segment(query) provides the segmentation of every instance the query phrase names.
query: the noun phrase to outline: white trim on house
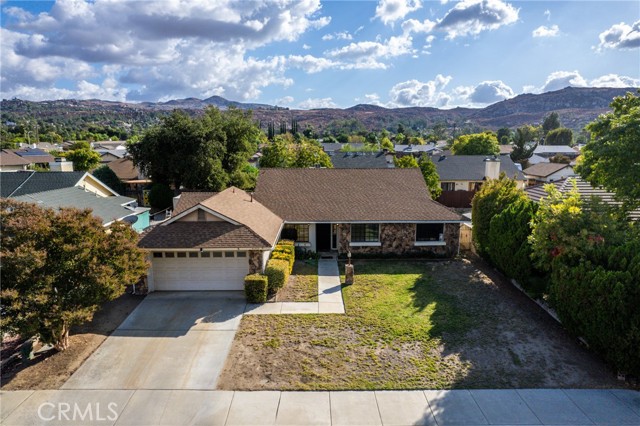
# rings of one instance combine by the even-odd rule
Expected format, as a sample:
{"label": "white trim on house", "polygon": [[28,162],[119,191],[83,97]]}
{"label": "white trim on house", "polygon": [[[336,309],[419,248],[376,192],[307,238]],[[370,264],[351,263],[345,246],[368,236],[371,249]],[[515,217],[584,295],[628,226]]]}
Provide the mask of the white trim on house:
{"label": "white trim on house", "polygon": [[[86,173],[78,180],[74,186],[79,186],[80,183],[84,181],[87,176],[99,183],[105,190],[105,191],[110,193],[114,196],[120,196],[120,194],[119,194],[109,187],[103,182],[93,175],[88,172],[84,172]],[[90,189],[85,188],[85,190],[87,190],[91,192]]]}
{"label": "white trim on house", "polygon": [[161,226],[165,226],[176,221],[181,218],[186,216],[191,213],[199,209],[203,210],[210,214],[234,225],[242,225],[242,224],[233,220],[228,217],[221,214],[201,204],[197,204],[192,207],[184,211],[177,215],[162,223]]}
{"label": "white trim on house", "polygon": [[284,221],[285,224],[316,224],[320,223],[343,224],[350,224],[373,223],[383,224],[410,223],[444,223],[442,224],[451,223],[462,223],[466,220],[405,220],[401,221],[395,220],[372,220],[366,221],[362,220],[354,221],[334,221],[325,220],[323,221]]}
{"label": "white trim on house", "polygon": [[349,246],[354,247],[379,247],[383,244],[379,241],[377,242],[349,242]]}
{"label": "white trim on house", "polygon": [[420,247],[421,246],[446,246],[446,242],[444,241],[415,241],[414,244],[414,246]]}

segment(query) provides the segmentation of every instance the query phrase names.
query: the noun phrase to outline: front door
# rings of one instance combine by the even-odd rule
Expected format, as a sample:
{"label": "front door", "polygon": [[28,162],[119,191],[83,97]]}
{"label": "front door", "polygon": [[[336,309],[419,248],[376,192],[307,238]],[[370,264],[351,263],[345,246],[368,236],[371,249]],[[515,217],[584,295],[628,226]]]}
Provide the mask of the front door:
{"label": "front door", "polygon": [[332,229],[331,238],[331,248],[332,250],[336,250],[338,249],[337,245],[338,235],[338,230],[339,224],[331,224],[331,231]]}
{"label": "front door", "polygon": [[327,223],[317,223],[316,226],[316,252],[331,251],[331,224]]}

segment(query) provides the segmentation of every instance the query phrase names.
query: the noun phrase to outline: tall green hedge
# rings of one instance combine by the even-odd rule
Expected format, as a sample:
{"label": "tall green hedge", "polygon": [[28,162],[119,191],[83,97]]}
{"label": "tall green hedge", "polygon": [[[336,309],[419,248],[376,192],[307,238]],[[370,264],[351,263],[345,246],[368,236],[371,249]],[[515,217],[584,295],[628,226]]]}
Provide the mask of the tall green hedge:
{"label": "tall green hedge", "polygon": [[250,274],[245,277],[244,284],[244,289],[246,298],[249,303],[263,303],[267,301],[268,284],[268,280],[267,276],[260,274]]}
{"label": "tall green hedge", "polygon": [[574,334],[585,338],[592,349],[598,352],[610,363],[620,371],[640,376],[640,236],[636,231],[636,236],[620,246],[612,247],[603,243],[593,247],[586,259],[574,266],[566,265],[560,257],[553,260],[550,292],[550,300],[565,327]]}

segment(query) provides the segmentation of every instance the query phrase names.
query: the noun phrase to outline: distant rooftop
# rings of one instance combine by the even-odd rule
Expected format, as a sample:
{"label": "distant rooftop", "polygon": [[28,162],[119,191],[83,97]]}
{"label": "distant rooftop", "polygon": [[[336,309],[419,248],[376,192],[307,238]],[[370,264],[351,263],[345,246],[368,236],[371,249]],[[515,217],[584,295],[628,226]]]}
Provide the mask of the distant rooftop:
{"label": "distant rooftop", "polygon": [[339,169],[357,168],[361,169],[366,168],[393,168],[394,166],[393,161],[388,162],[386,158],[387,156],[384,151],[380,151],[376,152],[328,152],[334,168]]}

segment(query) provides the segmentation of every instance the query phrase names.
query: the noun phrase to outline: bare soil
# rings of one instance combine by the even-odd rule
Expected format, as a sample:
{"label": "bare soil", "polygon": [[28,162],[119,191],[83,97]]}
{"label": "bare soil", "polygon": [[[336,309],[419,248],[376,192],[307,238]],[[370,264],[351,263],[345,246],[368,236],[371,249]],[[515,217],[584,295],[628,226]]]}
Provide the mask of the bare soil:
{"label": "bare soil", "polygon": [[571,336],[541,308],[512,286],[505,278],[478,259],[463,259],[445,262],[375,260],[355,262],[356,284],[343,287],[347,315],[248,315],[243,318],[218,384],[219,388],[228,390],[391,389],[512,388],[602,388],[623,387],[606,365]]}
{"label": "bare soil", "polygon": [[[105,303],[90,322],[73,328],[70,334],[68,350],[60,352],[53,349],[39,354],[26,365],[19,360],[5,368],[2,372],[2,390],[28,390],[59,389],[65,382],[102,343],[124,320],[142,300],[145,296],[133,295],[127,292],[115,300]],[[12,351],[19,351],[19,345],[15,345],[16,337],[2,340],[3,356],[9,356],[9,345]]]}
{"label": "bare soil", "polygon": [[296,260],[291,274],[287,283],[278,292],[275,300],[278,302],[317,302],[318,286],[317,261],[306,261]]}

